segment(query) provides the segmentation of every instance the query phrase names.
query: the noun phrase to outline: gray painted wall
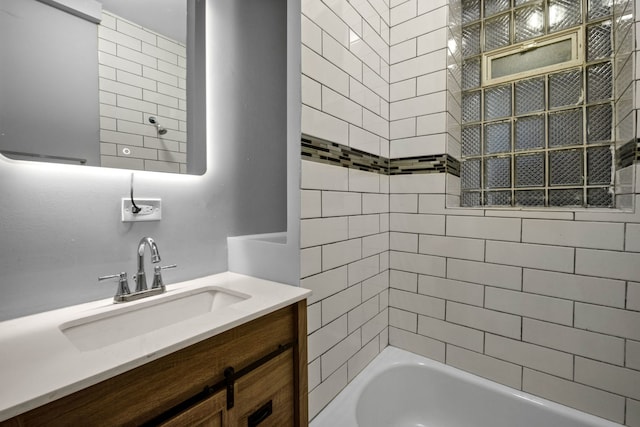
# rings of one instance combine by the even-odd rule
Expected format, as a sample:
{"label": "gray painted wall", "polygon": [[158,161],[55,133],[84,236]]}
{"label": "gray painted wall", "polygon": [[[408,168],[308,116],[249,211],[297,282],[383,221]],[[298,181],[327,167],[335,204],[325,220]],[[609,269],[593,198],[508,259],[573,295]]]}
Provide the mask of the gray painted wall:
{"label": "gray painted wall", "polygon": [[88,165],[100,165],[99,138],[97,35],[97,25],[36,1],[14,0],[3,0],[0,9],[0,150],[6,150],[86,159]]}
{"label": "gray painted wall", "polygon": [[[284,140],[280,138],[278,125],[262,128],[267,123],[281,122],[281,113],[287,111],[286,98],[251,95],[262,86],[277,85],[282,79],[278,66],[270,68],[250,60],[262,56],[263,44],[221,34],[221,20],[227,26],[246,25],[243,13],[232,6],[233,0],[216,1],[215,5],[226,2],[227,16],[209,14],[209,28],[214,29],[208,36],[211,69],[208,75],[208,168],[204,176],[185,176],[136,171],[136,197],[161,197],[163,201],[163,220],[150,223],[120,223],[120,199],[128,195],[130,175],[128,171],[24,162],[0,158],[0,320],[111,296],[115,290],[116,283],[97,283],[96,276],[124,271],[135,272],[135,248],[141,236],[152,236],[158,243],[164,264],[177,263],[179,268],[165,272],[165,282],[171,283],[227,270],[226,236],[281,231],[286,228],[286,184],[282,177],[287,169]],[[254,36],[281,38],[281,31],[271,32],[272,24],[266,20],[252,21]],[[299,119],[296,113],[296,123],[287,124],[299,130]],[[297,183],[298,176],[289,178]],[[283,21],[278,27],[287,28]],[[299,94],[288,99],[299,99]]]}

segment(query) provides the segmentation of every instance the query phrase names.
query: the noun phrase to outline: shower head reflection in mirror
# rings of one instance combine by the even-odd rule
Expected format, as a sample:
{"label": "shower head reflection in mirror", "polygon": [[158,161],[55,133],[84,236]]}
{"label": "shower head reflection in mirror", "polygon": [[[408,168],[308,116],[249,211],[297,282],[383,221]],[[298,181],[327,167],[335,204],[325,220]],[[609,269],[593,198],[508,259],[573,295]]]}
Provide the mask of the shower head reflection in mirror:
{"label": "shower head reflection in mirror", "polygon": [[[164,172],[203,174],[206,168],[205,93],[204,89],[205,0],[148,0],[132,2],[125,0],[88,0],[75,6],[67,0],[3,0],[0,22],[0,54],[3,59],[0,71],[0,152],[9,158]],[[153,116],[161,123],[157,125],[148,121]],[[198,87],[197,93],[192,93],[192,87]]]}

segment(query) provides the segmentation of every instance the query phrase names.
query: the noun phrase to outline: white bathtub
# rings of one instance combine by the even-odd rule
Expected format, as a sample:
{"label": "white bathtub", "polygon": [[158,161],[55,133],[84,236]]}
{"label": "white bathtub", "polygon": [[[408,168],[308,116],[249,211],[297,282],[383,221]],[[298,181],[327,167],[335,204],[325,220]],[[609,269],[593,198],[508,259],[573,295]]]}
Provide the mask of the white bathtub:
{"label": "white bathtub", "polygon": [[516,427],[612,427],[620,425],[490,381],[394,347],[388,347],[351,382],[311,423],[311,427]]}

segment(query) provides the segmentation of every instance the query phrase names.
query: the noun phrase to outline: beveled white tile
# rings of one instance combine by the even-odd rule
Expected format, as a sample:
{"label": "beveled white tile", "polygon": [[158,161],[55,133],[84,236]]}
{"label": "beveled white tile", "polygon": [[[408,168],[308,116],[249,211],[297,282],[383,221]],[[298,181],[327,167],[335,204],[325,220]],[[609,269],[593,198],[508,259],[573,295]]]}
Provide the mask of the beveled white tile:
{"label": "beveled white tile", "polygon": [[571,381],[564,380],[560,378],[537,371],[525,368],[523,374],[523,391],[531,393],[589,413],[621,423],[624,421],[624,407],[625,403],[623,397],[609,393]]}
{"label": "beveled white tile", "polygon": [[312,390],[320,384],[321,380],[321,375],[320,360],[319,358],[312,362],[308,364],[308,386],[309,390]]}
{"label": "beveled white tile", "polygon": [[348,168],[349,180],[349,191],[357,192],[380,193],[380,174],[373,172],[363,171],[351,168]]}
{"label": "beveled white tile", "polygon": [[479,307],[447,301],[446,306],[446,321],[489,332],[516,339],[520,339],[521,331],[521,317],[496,311],[485,309]]}
{"label": "beveled white tile", "polygon": [[575,381],[625,396],[640,400],[640,387],[637,386],[640,384],[640,371],[619,367],[604,363],[580,357],[576,357],[575,364]]}
{"label": "beveled white tile", "polygon": [[393,26],[413,18],[417,17],[417,0],[409,0],[391,9],[390,14],[390,24]]}
{"label": "beveled white tile", "polygon": [[307,319],[308,329],[307,333],[310,334],[318,329],[322,326],[321,315],[321,304],[322,303],[318,302],[307,306]]}
{"label": "beveled white tile", "polygon": [[378,297],[374,297],[367,300],[360,305],[356,307],[348,313],[348,323],[349,333],[351,333],[379,314],[378,305]]}
{"label": "beveled white tile", "polygon": [[361,205],[362,195],[358,193],[329,191],[322,191],[322,217],[341,216],[361,214],[362,209]]}
{"label": "beveled white tile", "polygon": [[417,52],[418,56],[426,54],[436,50],[442,49],[447,47],[449,34],[448,29],[443,27],[436,30],[432,32],[422,35],[417,38]]}
{"label": "beveled white tile", "polygon": [[393,327],[389,327],[389,344],[396,347],[418,354],[443,363],[445,359],[445,343],[420,335],[416,334],[400,329]]}
{"label": "beveled white tile", "polygon": [[321,85],[317,82],[302,74],[301,79],[301,85],[302,103],[313,108],[318,110],[322,109],[321,94]]}
{"label": "beveled white tile", "polygon": [[399,251],[417,253],[418,251],[418,235],[411,233],[406,233],[390,232],[390,250],[395,250]]}
{"label": "beveled white tile", "polygon": [[443,299],[479,306],[483,306],[484,298],[484,286],[480,285],[432,276],[420,275],[418,279],[418,293]]}
{"label": "beveled white tile", "polygon": [[586,222],[546,220],[524,219],[522,225],[522,241],[525,242],[555,245],[580,247],[600,249],[605,249],[622,250],[624,242],[624,224],[620,223]]}
{"label": "beveled white tile", "polygon": [[318,246],[310,248],[300,250],[301,256],[301,278],[322,272],[321,257],[321,247]]}
{"label": "beveled white tile", "polygon": [[301,218],[306,218],[321,217],[321,191],[305,190],[301,190]]}
{"label": "beveled white tile", "polygon": [[375,255],[353,262],[348,265],[348,284],[351,286],[364,280],[372,277],[376,275],[380,272],[379,265],[379,256]]}
{"label": "beveled white tile", "polygon": [[493,241],[486,241],[486,261],[495,263],[533,268],[570,273],[574,271],[574,248],[540,245]]}
{"label": "beveled white tile", "polygon": [[345,315],[332,322],[313,333],[308,336],[308,360],[312,361],[324,353],[347,336],[347,316]]}
{"label": "beveled white tile", "polygon": [[349,217],[349,238],[354,238],[361,237],[369,235],[377,234],[380,232],[379,227],[380,224],[379,215],[360,215]]}
{"label": "beveled white tile", "polygon": [[640,253],[630,253],[598,250],[582,249],[576,249],[576,273],[579,274],[625,280],[637,280],[640,276]]}
{"label": "beveled white tile", "polygon": [[362,238],[362,256],[366,257],[384,252],[389,249],[389,239],[387,231],[376,235],[366,236]]}
{"label": "beveled white tile", "polygon": [[511,363],[502,361],[488,356],[451,345],[447,345],[447,349],[446,364],[455,367],[516,389],[521,389],[522,367]]}
{"label": "beveled white tile", "polygon": [[322,246],[322,262],[323,270],[326,270],[350,263],[362,258],[362,243],[360,239],[353,239],[336,243],[328,244]]}
{"label": "beveled white tile", "polygon": [[334,190],[339,191],[347,191],[349,183],[348,169],[337,166],[303,160],[301,163],[301,188],[306,189]]}
{"label": "beveled white tile", "polygon": [[320,28],[308,18],[304,15],[301,15],[301,40],[304,45],[320,54],[322,53],[322,32]]}
{"label": "beveled white tile", "polygon": [[523,290],[527,292],[563,298],[571,300],[587,302],[621,308],[624,308],[625,298],[625,282],[623,281],[560,273],[538,270],[525,269],[523,276]]}
{"label": "beveled white tile", "polygon": [[390,47],[390,63],[393,64],[412,58],[416,57],[417,53],[417,40],[413,38],[403,42]]}
{"label": "beveled white tile", "polygon": [[305,219],[301,220],[301,247],[303,248],[325,244],[348,239],[348,221],[347,217],[337,217],[334,218]]}
{"label": "beveled white tile", "polygon": [[319,82],[346,96],[348,95],[349,85],[349,77],[347,73],[321,56],[305,46],[302,46],[302,73]]}
{"label": "beveled white tile", "polygon": [[314,389],[309,392],[309,402],[308,406],[309,414],[309,420],[313,419],[318,414],[347,384],[347,365],[344,365],[328,378]]}
{"label": "beveled white tile", "polygon": [[418,213],[418,194],[390,194],[390,211],[396,213]]}
{"label": "beveled white tile", "polygon": [[446,236],[424,235],[420,235],[419,242],[419,253],[443,256],[453,258],[466,259],[480,261],[484,261],[485,249],[484,251],[485,244],[484,240],[453,237]]}
{"label": "beveled white tile", "polygon": [[415,117],[434,113],[441,112],[446,110],[446,91],[442,91],[394,102],[390,106],[390,120],[398,120],[410,117]]}
{"label": "beveled white tile", "polygon": [[390,287],[393,288],[415,293],[417,293],[418,289],[417,287],[418,281],[418,275],[419,274],[396,270],[390,270]]}
{"label": "beveled white tile", "polygon": [[428,255],[414,254],[402,252],[392,251],[390,253],[390,267],[393,269],[409,272],[444,277],[446,272],[446,258],[438,257]]}
{"label": "beveled white tile", "polygon": [[334,12],[327,7],[324,3],[313,0],[303,0],[301,6],[301,10],[303,14],[316,24],[324,31],[340,42],[343,46],[348,47],[349,45],[349,29],[346,23],[339,18]]}
{"label": "beveled white tile", "polygon": [[399,24],[392,27],[390,35],[390,44],[393,45],[397,44],[409,39],[417,37],[423,34],[428,33],[437,29],[446,26],[447,18],[446,8],[442,7],[433,11],[432,13],[426,13],[415,18]]}
{"label": "beveled white tile", "polygon": [[437,234],[444,234],[445,218],[443,215],[413,214],[394,213],[390,213],[390,227],[391,231],[405,232],[410,233]]}
{"label": "beveled white tile", "polygon": [[363,194],[362,204],[363,214],[384,213],[389,211],[389,194]]}
{"label": "beveled white tile", "polygon": [[331,36],[326,33],[323,33],[322,40],[322,56],[341,69],[358,80],[362,80],[362,62],[342,44],[337,41]]}
{"label": "beveled white tile", "polygon": [[322,322],[323,326],[348,313],[348,312],[361,304],[361,289],[360,285],[356,285],[347,288],[333,295],[326,298],[321,301],[322,309]]}
{"label": "beveled white tile", "polygon": [[400,82],[394,83],[390,85],[390,99],[391,103],[401,100],[412,98],[416,96],[416,79],[409,79]]}
{"label": "beveled white tile", "polygon": [[634,282],[629,282],[627,286],[627,299],[626,305],[628,310],[633,310],[640,311],[640,283]]}
{"label": "beveled white tile", "polygon": [[617,364],[622,365],[624,358],[624,340],[620,338],[559,325],[525,318],[523,321],[523,341],[532,343],[574,354],[581,355],[594,359]]}
{"label": "beveled white tile", "polygon": [[345,145],[349,144],[349,124],[346,122],[328,114],[302,104],[302,119],[301,117],[302,133]]}
{"label": "beveled white tile", "polygon": [[625,366],[633,369],[640,370],[640,341],[627,340],[626,345]]}
{"label": "beveled white tile", "polygon": [[444,193],[445,189],[445,179],[444,174],[411,174],[409,175],[395,175],[390,177],[390,193]]}
{"label": "beveled white tile", "polygon": [[485,307],[489,309],[510,313],[526,317],[536,318],[542,320],[572,326],[573,322],[573,301],[531,294],[523,292],[489,287],[485,291]]}
{"label": "beveled white tile", "polygon": [[458,216],[449,215],[447,218],[447,235],[454,236],[497,240],[520,241],[521,223],[520,219]]}
{"label": "beveled white tile", "polygon": [[588,330],[636,340],[640,340],[640,312],[619,309],[582,303],[575,303],[575,327]]}
{"label": "beveled white tile", "polygon": [[382,115],[381,112],[381,99],[379,95],[364,85],[353,78],[350,78],[350,99],[360,105],[376,114]]}
{"label": "beveled white tile", "polygon": [[447,134],[441,133],[442,134],[437,134],[392,140],[390,147],[390,158],[396,158],[413,157],[429,155],[435,155],[445,153],[447,150]]}
{"label": "beveled white tile", "polygon": [[349,146],[356,149],[377,155],[381,155],[380,150],[380,137],[357,126],[349,125]]}
{"label": "beveled white tile", "polygon": [[322,377],[325,379],[348,361],[361,347],[361,337],[360,330],[357,330],[321,356],[321,365]]}
{"label": "beveled white tile", "polygon": [[401,310],[393,307],[389,307],[389,326],[392,327],[402,329],[410,332],[417,333],[417,320],[418,314],[409,311]]}
{"label": "beveled white tile", "polygon": [[418,333],[438,340],[478,352],[482,352],[484,347],[484,333],[480,331],[446,322],[445,321],[425,316],[419,316],[418,321]]}
{"label": "beveled white tile", "polygon": [[374,339],[368,343],[352,357],[348,360],[348,369],[349,381],[353,380],[380,352],[378,339]]}

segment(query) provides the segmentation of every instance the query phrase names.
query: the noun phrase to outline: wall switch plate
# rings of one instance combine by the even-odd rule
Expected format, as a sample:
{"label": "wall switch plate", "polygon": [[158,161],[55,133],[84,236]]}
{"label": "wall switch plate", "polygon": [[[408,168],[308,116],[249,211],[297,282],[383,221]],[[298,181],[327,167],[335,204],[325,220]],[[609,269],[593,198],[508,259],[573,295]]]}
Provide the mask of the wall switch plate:
{"label": "wall switch plate", "polygon": [[121,221],[124,222],[156,221],[161,220],[161,198],[135,198],[134,200],[137,207],[142,210],[136,214],[133,213],[133,205],[130,198],[122,198]]}

